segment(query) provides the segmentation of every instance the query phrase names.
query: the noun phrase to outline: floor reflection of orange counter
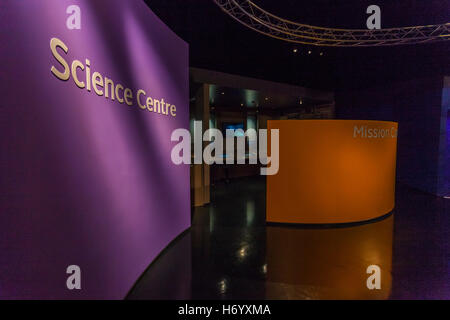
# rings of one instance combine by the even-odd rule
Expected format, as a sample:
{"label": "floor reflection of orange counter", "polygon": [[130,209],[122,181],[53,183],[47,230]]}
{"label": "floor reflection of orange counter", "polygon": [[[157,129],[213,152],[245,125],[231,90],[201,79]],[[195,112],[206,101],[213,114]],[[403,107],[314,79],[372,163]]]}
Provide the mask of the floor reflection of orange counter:
{"label": "floor reflection of orange counter", "polygon": [[394,210],[397,133],[397,123],[381,121],[347,120],[268,120],[268,129],[279,129],[279,172],[275,175],[267,176],[267,221],[282,223],[313,223],[324,224],[357,222],[369,220],[382,216]]}
{"label": "floor reflection of orange counter", "polygon": [[[393,215],[381,221],[347,228],[309,229],[296,227],[276,226],[268,226],[267,231],[267,273],[266,296],[269,299],[386,299],[390,296],[392,279],[391,275],[393,234]],[[366,273],[367,267],[371,265],[378,265],[381,270],[381,289],[369,290],[366,285],[367,278],[371,275]],[[279,292],[279,283],[285,283],[286,287],[283,292]],[[272,282],[278,284],[272,286]]]}

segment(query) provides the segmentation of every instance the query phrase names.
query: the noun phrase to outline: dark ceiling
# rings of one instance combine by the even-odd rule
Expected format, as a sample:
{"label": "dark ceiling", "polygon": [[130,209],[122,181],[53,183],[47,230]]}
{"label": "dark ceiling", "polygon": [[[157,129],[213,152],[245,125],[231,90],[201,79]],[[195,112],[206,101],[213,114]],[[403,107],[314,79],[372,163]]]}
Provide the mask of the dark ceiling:
{"label": "dark ceiling", "polygon": [[[320,89],[333,89],[355,86],[370,86],[389,81],[403,80],[413,78],[450,74],[450,41],[432,44],[374,48],[326,48],[297,45],[270,38],[248,29],[231,18],[221,11],[212,0],[146,0],[148,5],[173,31],[190,44],[190,62],[191,66]],[[312,0],[308,1],[296,0],[254,0],[258,5],[277,15],[300,22],[320,26],[350,28],[365,28],[367,6],[377,3],[382,9],[382,28],[443,23],[450,21],[450,0]],[[297,47],[297,53],[292,51]]]}

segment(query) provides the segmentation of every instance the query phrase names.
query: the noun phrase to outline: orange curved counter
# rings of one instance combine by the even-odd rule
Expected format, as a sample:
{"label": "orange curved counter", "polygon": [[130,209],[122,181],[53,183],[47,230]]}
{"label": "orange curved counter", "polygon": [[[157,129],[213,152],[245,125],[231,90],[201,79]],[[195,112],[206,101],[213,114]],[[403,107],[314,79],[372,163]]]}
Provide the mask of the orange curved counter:
{"label": "orange curved counter", "polygon": [[275,175],[267,176],[267,221],[277,223],[327,224],[359,222],[374,219],[392,211],[394,207],[395,193],[396,157],[398,124],[394,122],[353,120],[268,120],[268,129],[279,129],[279,172]]}

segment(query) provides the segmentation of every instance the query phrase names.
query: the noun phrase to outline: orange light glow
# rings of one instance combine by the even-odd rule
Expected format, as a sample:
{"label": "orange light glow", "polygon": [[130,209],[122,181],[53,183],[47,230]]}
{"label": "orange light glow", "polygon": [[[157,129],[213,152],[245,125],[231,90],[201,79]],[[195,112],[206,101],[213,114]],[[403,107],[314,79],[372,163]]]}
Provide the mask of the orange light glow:
{"label": "orange light glow", "polygon": [[329,120],[268,120],[268,129],[279,129],[279,155],[280,167],[277,175],[267,176],[267,221],[283,223],[347,223],[374,219],[390,212],[394,209],[397,135],[398,123],[377,121]]}

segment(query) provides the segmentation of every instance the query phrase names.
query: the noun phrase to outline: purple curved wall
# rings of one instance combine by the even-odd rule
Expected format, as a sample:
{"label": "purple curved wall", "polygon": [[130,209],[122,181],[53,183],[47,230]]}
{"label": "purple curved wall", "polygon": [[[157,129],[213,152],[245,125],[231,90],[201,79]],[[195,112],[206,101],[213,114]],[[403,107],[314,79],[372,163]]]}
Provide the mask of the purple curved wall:
{"label": "purple curved wall", "polygon": [[[144,270],[166,245],[190,225],[189,167],[175,166],[171,160],[171,132],[177,128],[188,128],[188,46],[171,31],[139,0],[20,0],[2,0],[0,6],[0,144],[0,298],[61,298],[65,299],[94,298],[122,299]],[[59,47],[58,52],[68,61],[90,59],[91,72],[96,71],[133,91],[132,107],[77,87],[72,78],[63,82],[50,72],[51,68],[64,69],[56,60],[50,48],[50,40],[56,36],[69,47],[66,55]],[[176,117],[143,110],[137,105],[136,94],[140,88],[155,99],[163,99],[176,107]],[[66,267],[77,264],[81,268],[82,290],[68,290],[66,286]],[[81,8],[81,30],[67,28],[67,7],[74,4]],[[78,70],[79,78],[83,80],[86,70]]]}

